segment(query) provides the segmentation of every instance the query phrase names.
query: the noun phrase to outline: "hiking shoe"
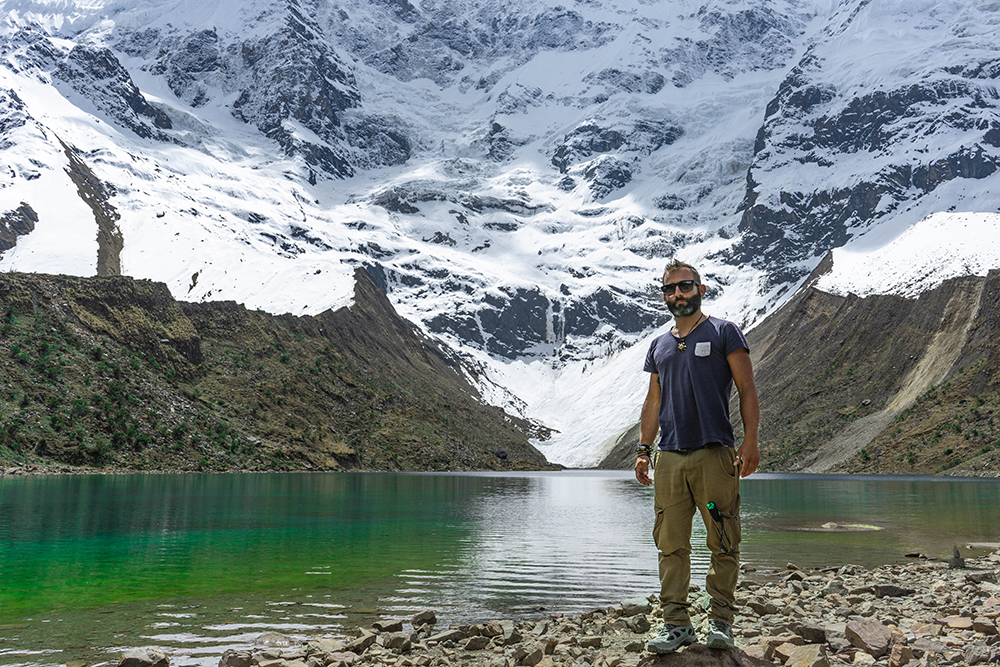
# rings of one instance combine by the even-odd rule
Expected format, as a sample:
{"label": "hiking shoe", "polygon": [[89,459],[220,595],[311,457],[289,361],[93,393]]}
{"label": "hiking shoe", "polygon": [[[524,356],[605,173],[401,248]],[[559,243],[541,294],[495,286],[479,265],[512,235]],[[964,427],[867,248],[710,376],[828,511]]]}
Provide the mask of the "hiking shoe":
{"label": "hiking shoe", "polygon": [[728,623],[721,621],[714,620],[709,622],[709,629],[706,639],[706,645],[711,648],[720,649],[728,649],[735,648],[735,644],[733,636],[732,628]]}
{"label": "hiking shoe", "polygon": [[648,642],[646,647],[648,651],[659,654],[673,653],[683,646],[689,645],[695,642],[695,634],[692,626],[679,626],[666,624],[658,636]]}

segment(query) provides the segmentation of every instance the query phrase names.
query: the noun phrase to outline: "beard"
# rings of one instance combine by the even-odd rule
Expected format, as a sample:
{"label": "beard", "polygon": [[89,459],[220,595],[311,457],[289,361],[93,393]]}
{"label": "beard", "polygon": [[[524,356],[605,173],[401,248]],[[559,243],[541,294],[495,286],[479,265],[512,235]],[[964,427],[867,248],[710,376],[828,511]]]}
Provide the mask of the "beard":
{"label": "beard", "polygon": [[701,295],[697,289],[690,297],[682,297],[684,303],[679,305],[677,302],[672,303],[668,301],[667,306],[670,312],[676,317],[684,317],[689,316],[695,313],[700,309],[702,301]]}

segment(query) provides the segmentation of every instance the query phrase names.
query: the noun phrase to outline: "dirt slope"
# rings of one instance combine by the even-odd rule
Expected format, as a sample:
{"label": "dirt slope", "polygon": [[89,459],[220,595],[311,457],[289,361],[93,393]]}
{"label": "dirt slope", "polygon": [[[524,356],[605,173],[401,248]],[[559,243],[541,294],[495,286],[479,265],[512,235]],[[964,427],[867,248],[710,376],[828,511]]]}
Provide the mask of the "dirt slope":
{"label": "dirt slope", "polygon": [[[763,471],[898,473],[935,473],[1000,476],[1000,414],[1000,271],[991,271],[987,277],[968,277],[951,280],[914,300],[891,296],[841,297],[818,291],[808,282],[791,300],[748,333],[762,408],[761,445]],[[630,467],[625,451],[636,443],[625,436],[607,462],[618,456],[617,467]],[[828,263],[822,264],[812,278],[827,270]],[[739,423],[734,396],[733,419]]]}

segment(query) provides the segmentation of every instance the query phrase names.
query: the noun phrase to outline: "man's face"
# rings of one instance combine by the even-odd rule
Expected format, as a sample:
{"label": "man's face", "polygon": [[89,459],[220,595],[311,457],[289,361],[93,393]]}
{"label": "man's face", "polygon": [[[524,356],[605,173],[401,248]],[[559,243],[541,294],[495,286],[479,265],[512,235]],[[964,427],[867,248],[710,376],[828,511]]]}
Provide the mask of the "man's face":
{"label": "man's face", "polygon": [[[664,298],[668,308],[675,317],[684,317],[689,316],[697,312],[701,306],[703,286],[696,283],[689,292],[682,292],[679,286],[674,288],[673,294],[665,294]],[[684,268],[667,275],[664,284],[674,284],[684,281],[694,281],[694,274],[688,269]]]}

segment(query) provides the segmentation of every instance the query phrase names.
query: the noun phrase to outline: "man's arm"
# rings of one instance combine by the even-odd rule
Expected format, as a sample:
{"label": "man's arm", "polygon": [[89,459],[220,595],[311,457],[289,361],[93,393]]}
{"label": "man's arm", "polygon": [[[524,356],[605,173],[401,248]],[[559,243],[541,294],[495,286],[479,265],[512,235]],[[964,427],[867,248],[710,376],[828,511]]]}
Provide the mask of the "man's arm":
{"label": "man's arm", "polygon": [[[640,422],[640,444],[655,446],[655,440],[659,426],[659,416],[661,393],[658,373],[651,373],[650,382],[647,394],[643,404]],[[650,457],[638,456],[635,466],[636,479],[642,484],[648,486],[652,484],[652,480],[649,476]]]}
{"label": "man's arm", "polygon": [[754,380],[751,360],[747,348],[742,348],[728,355],[727,359],[739,396],[741,417],[743,422],[744,432],[743,442],[737,451],[738,458],[735,464],[740,465],[740,477],[747,477],[758,468],[760,457],[758,443],[758,433],[760,414],[757,392]]}

